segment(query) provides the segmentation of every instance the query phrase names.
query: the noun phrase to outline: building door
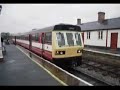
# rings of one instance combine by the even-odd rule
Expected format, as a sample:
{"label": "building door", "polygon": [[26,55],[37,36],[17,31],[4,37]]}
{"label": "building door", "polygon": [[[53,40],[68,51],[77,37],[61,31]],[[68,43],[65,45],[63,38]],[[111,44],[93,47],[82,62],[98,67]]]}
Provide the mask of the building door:
{"label": "building door", "polygon": [[110,45],[111,49],[117,49],[117,43],[118,37],[118,33],[111,33],[111,47]]}

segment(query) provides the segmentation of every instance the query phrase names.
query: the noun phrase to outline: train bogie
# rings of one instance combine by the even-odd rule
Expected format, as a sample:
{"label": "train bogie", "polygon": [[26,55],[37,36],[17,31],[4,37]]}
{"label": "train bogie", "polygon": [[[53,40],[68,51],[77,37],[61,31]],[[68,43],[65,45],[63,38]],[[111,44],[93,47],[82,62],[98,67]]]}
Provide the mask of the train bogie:
{"label": "train bogie", "polygon": [[53,63],[57,64],[56,65],[70,67],[76,67],[81,65],[82,63],[82,56],[77,56],[75,57],[62,58],[53,58]]}

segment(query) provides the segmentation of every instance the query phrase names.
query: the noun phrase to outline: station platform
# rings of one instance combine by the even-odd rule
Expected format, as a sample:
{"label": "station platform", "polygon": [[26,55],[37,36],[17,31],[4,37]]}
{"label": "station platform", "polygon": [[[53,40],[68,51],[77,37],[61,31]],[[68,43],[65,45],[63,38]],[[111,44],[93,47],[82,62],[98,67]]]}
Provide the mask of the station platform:
{"label": "station platform", "polygon": [[63,85],[59,82],[44,70],[41,68],[31,60],[14,45],[7,45],[5,46],[6,48],[6,55],[4,57],[4,61],[2,62],[0,62],[0,86],[61,86]]}
{"label": "station platform", "polygon": [[107,54],[108,55],[120,57],[120,51],[116,50],[111,50],[113,49],[109,50],[105,49],[93,48],[85,47],[84,50],[87,51],[99,53],[103,54]]}

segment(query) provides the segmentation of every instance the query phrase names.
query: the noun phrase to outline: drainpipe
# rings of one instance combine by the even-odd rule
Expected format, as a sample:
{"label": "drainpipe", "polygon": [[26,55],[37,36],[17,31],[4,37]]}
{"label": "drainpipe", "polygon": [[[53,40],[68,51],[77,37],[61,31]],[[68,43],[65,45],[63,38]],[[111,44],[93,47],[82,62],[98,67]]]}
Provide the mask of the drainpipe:
{"label": "drainpipe", "polygon": [[108,29],[106,32],[106,47],[107,49],[108,37]]}

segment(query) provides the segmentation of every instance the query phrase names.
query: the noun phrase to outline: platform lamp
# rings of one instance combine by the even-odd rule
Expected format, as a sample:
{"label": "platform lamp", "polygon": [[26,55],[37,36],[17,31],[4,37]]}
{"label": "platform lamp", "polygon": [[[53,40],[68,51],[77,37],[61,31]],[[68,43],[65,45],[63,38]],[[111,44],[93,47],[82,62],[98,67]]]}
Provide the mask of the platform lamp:
{"label": "platform lamp", "polygon": [[0,13],[1,15],[2,6],[1,4],[0,7]]}

